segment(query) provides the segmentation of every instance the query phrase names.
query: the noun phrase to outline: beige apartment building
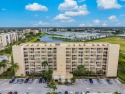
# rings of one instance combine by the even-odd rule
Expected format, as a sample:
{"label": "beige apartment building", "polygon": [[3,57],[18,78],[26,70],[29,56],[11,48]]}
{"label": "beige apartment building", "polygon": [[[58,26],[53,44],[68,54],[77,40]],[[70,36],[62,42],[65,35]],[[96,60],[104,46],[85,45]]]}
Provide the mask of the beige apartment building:
{"label": "beige apartment building", "polygon": [[0,50],[4,49],[4,47],[16,41],[18,41],[18,34],[15,32],[10,32],[6,33],[1,33],[0,36]]}
{"label": "beige apartment building", "polygon": [[23,33],[26,34],[30,33],[37,34],[41,31],[38,30],[30,29],[25,29],[24,28]]}
{"label": "beige apartment building", "polygon": [[16,73],[17,76],[29,74],[33,72],[37,73],[41,73],[42,69],[43,70],[45,69],[41,66],[41,62],[43,61],[47,61],[48,63],[48,67],[52,69],[53,71],[53,78],[71,78],[72,76],[72,74],[71,73],[76,69],[78,65],[84,65],[86,70],[92,70],[94,74],[97,74],[100,70],[104,71],[105,75],[108,77],[116,77],[117,75],[117,68],[118,64],[119,52],[120,45],[116,44],[102,43],[70,43],[66,42],[68,43],[58,43],[60,44],[52,43],[31,43],[33,44],[27,43],[13,46],[13,52],[14,62],[19,64],[19,69]]}

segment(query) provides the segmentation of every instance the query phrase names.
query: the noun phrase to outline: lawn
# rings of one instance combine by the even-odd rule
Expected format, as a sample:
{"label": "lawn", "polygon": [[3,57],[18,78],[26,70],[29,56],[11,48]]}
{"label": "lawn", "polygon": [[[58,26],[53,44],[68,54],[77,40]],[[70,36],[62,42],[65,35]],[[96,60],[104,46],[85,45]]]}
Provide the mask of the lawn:
{"label": "lawn", "polygon": [[40,39],[41,37],[47,35],[45,33],[41,33],[40,35],[35,37],[29,41],[27,42],[33,43],[39,41],[39,37]]}
{"label": "lawn", "polygon": [[120,46],[120,52],[125,52],[125,38],[119,37],[110,37],[106,38],[100,39],[88,41],[86,42],[105,42],[115,44],[119,44]]}

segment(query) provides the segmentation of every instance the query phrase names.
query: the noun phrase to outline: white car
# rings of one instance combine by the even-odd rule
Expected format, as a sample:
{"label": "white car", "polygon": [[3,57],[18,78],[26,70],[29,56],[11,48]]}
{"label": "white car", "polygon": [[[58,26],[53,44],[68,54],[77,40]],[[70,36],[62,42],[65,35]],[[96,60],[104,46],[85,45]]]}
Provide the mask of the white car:
{"label": "white car", "polygon": [[73,94],[73,92],[69,92],[69,94]]}
{"label": "white car", "polygon": [[82,94],[85,94],[84,90],[83,92],[82,90]]}

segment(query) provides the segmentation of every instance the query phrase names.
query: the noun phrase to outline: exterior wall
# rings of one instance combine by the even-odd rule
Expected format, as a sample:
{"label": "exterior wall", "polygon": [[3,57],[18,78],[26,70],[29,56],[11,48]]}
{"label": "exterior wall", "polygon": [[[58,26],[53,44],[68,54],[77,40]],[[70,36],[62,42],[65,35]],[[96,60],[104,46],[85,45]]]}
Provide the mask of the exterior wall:
{"label": "exterior wall", "polygon": [[58,45],[57,50],[57,71],[54,71],[53,75],[60,76],[58,77],[65,76],[66,78],[66,62],[65,64],[66,60],[66,52],[65,54],[66,50],[65,47],[59,47]]}
{"label": "exterior wall", "polygon": [[23,55],[24,56],[22,48],[20,46],[16,46],[16,48],[14,45],[13,50],[14,63],[18,63],[19,67],[19,69],[16,73],[16,76],[23,76],[21,75],[25,76],[25,70],[24,59]]}
{"label": "exterior wall", "polygon": [[119,52],[120,46],[118,45],[113,44],[115,45],[110,45],[109,48],[109,54],[108,54],[110,58],[108,60],[107,72],[106,76],[107,74],[107,77],[116,77],[117,75],[117,70],[118,62]]}
{"label": "exterior wall", "polygon": [[84,65],[86,70],[92,70],[94,74],[96,74],[101,70],[105,73],[107,77],[116,77],[117,75],[118,58],[119,54],[119,50],[120,46],[116,44],[98,43],[85,43],[87,44],[79,43],[62,43],[58,44],[52,43],[36,43],[32,44],[28,43],[27,44],[23,44],[16,46],[18,45],[13,46],[13,48],[14,62],[18,63],[20,67],[19,71],[15,74],[18,75],[18,76],[22,74],[25,76],[27,72],[28,73],[32,73],[33,71],[37,73],[41,72],[44,68],[41,66],[41,62],[43,61],[47,61],[48,62],[48,66],[53,70],[53,76],[65,76],[77,68],[78,65]]}

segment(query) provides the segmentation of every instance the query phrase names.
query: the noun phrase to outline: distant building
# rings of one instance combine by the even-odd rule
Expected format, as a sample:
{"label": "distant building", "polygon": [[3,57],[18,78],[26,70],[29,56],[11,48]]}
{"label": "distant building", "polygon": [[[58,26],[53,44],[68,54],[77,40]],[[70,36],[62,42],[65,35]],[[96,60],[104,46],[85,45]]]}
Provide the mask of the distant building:
{"label": "distant building", "polygon": [[67,78],[71,78],[72,76],[71,72],[72,72],[76,69],[78,65],[84,65],[86,70],[93,71],[93,74],[98,74],[101,69],[107,77],[117,77],[117,69],[118,65],[119,51],[120,45],[116,44],[100,43],[85,43],[87,44],[81,43],[62,43],[58,44],[52,43],[35,43],[31,44],[29,43],[25,43],[27,44],[22,44],[13,46],[13,54],[14,62],[18,63],[20,68],[19,69],[16,73],[16,76],[20,76],[22,75],[26,76],[27,74],[31,74],[32,72],[39,73],[45,69],[41,66],[41,62],[45,61],[49,62],[48,63],[49,68],[53,70],[53,78],[57,79],[58,78],[63,77]]}
{"label": "distant building", "polygon": [[36,34],[40,33],[40,30],[34,30],[30,29],[27,29],[23,30],[23,33],[26,34],[31,33]]}
{"label": "distant building", "polygon": [[1,33],[0,36],[0,50],[4,48],[5,46],[9,45],[14,42],[17,41],[18,41],[18,34],[15,32],[11,32],[7,33]]}
{"label": "distant building", "polygon": [[10,67],[9,63],[11,63],[11,57],[9,56],[0,56],[0,62],[3,60],[7,60],[7,64],[8,63],[6,68],[1,68],[0,70],[0,74],[5,73],[3,72],[7,71],[8,67],[9,69]]}

